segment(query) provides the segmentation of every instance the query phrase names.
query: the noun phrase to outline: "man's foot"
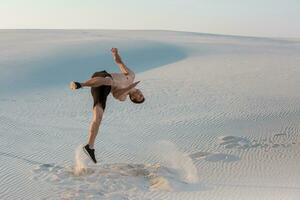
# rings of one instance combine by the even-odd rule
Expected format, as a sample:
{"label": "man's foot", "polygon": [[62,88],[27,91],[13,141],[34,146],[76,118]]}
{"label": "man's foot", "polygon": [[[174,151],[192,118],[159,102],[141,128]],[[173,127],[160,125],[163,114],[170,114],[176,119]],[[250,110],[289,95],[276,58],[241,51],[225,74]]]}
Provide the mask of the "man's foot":
{"label": "man's foot", "polygon": [[89,156],[94,163],[97,163],[94,152],[95,150],[94,149],[90,149],[89,145],[88,144],[83,147],[83,151]]}
{"label": "man's foot", "polygon": [[70,89],[74,90],[77,89],[78,89],[82,87],[80,83],[78,82],[74,82],[73,80],[70,84]]}

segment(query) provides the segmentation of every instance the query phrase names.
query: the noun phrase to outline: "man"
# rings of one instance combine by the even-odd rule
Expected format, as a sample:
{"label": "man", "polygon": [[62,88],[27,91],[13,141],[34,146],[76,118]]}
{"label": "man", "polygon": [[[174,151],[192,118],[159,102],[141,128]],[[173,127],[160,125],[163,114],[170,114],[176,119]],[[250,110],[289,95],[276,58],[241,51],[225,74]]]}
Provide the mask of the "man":
{"label": "man", "polygon": [[105,71],[96,72],[92,75],[91,79],[81,83],[77,82],[71,82],[69,87],[73,90],[78,89],[84,87],[91,87],[91,93],[93,97],[94,102],[93,109],[93,119],[90,125],[89,132],[88,144],[83,147],[84,152],[91,158],[94,163],[97,163],[95,156],[94,149],[94,144],[99,128],[105,108],[106,104],[107,96],[112,92],[113,97],[121,101],[125,101],[128,95],[132,102],[138,104],[143,103],[145,99],[141,91],[135,87],[140,81],[134,82],[135,76],[134,72],[127,67],[123,62],[118,52],[118,48],[112,48],[111,51],[114,59],[116,63],[119,67],[122,73],[108,73],[104,70]]}

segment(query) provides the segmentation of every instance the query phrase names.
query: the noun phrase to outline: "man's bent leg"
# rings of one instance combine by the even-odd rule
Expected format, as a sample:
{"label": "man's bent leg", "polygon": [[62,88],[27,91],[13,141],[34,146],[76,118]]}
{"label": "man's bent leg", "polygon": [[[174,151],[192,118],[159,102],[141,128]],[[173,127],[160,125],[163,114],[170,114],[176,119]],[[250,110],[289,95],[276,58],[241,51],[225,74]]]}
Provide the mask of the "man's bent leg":
{"label": "man's bent leg", "polygon": [[113,84],[113,82],[111,78],[112,77],[95,77],[93,78],[92,78],[82,83],[77,82],[73,82],[73,80],[70,84],[70,88],[73,90],[78,89],[82,87],[98,87],[104,85],[105,85],[109,86]]}

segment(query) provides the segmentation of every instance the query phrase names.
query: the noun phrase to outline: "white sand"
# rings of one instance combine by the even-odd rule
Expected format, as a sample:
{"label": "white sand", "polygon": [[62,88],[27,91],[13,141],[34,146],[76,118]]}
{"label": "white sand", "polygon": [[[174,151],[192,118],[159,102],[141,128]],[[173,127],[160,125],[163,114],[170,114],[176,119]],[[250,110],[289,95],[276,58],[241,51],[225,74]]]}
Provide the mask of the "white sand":
{"label": "white sand", "polygon": [[[300,70],[300,43],[296,40],[287,40],[225,36],[176,32],[151,31],[31,31],[0,31],[0,84],[0,199],[217,199],[239,200],[244,199],[297,200],[300,196],[300,125],[300,86],[299,82]],[[73,92],[68,89],[69,78],[85,79],[92,70],[88,66],[90,60],[98,62],[97,57],[87,57],[91,53],[108,58],[98,65],[98,69],[117,69],[109,58],[109,47],[118,46],[125,54],[124,60],[130,63],[137,70],[139,61],[144,68],[157,67],[137,74],[136,80],[141,80],[140,88],[145,92],[146,102],[142,105],[135,105],[129,102],[119,103],[110,96],[96,145],[96,154],[100,164],[94,165],[82,153],[80,145],[86,143],[88,126],[91,119],[92,100],[88,88]],[[69,63],[81,65],[73,75],[66,73],[75,67]],[[61,56],[64,52],[68,53],[57,63],[56,55]],[[75,60],[82,55],[82,60]],[[72,63],[69,58],[77,61]],[[42,76],[35,80],[36,75]]]}

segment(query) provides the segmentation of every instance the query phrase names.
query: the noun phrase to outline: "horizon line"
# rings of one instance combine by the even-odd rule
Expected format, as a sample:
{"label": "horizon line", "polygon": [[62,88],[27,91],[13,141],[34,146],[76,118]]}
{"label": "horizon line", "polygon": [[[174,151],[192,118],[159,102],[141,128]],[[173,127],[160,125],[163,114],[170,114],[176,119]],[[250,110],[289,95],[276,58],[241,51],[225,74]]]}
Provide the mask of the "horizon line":
{"label": "horizon line", "polygon": [[164,29],[117,29],[108,29],[102,28],[104,29],[98,28],[0,28],[0,31],[5,30],[32,30],[30,31],[37,30],[35,31],[42,30],[56,30],[75,31],[85,30],[96,31],[153,31],[172,32],[178,32],[183,33],[198,34],[214,36],[237,37],[249,38],[264,39],[300,39],[300,37],[274,37],[268,36],[248,35],[229,34],[221,33],[214,33],[206,32],[188,31],[184,30]]}

